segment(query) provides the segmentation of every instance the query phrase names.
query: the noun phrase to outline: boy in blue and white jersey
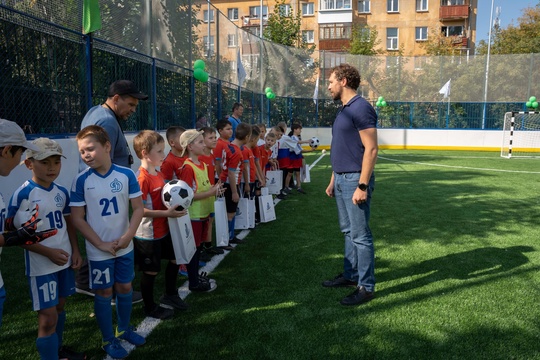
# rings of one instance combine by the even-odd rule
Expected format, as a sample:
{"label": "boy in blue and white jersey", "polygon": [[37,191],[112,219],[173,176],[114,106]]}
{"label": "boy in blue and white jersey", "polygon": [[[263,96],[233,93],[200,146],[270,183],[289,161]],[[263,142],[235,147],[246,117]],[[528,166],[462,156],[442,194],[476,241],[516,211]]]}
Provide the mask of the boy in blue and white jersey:
{"label": "boy in blue and white jersey", "polygon": [[[0,176],[8,176],[13,169],[19,164],[22,154],[27,149],[37,150],[38,148],[27,141],[24,132],[15,122],[3,119],[0,119]],[[51,229],[44,232],[36,232],[37,228],[38,205],[32,211],[27,222],[18,229],[12,229],[12,231],[8,231],[4,227],[7,214],[7,210],[4,199],[0,192],[0,254],[3,247],[30,244],[41,241],[51,236],[56,234],[57,230]],[[2,323],[3,306],[6,295],[3,279],[0,273],[0,327]]]}
{"label": "boy in blue and white jersey", "polygon": [[[128,354],[117,339],[123,339],[137,346],[144,345],[145,339],[129,328],[132,308],[132,281],[134,277],[134,256],[132,239],[143,217],[144,209],[140,188],[133,170],[112,163],[110,156],[111,143],[105,129],[96,125],[87,126],[77,134],[76,138],[81,158],[89,167],[76,177],[71,190],[71,208],[73,221],[76,227],[85,237],[90,276],[90,288],[96,290],[94,301],[94,311],[103,339],[103,348],[112,358],[125,358]],[[117,322],[116,335],[113,330],[111,301],[114,287],[116,291],[116,302]],[[130,202],[133,211],[130,219],[129,214]]]}
{"label": "boy in blue and white jersey", "polygon": [[17,227],[29,216],[32,209],[39,205],[38,229],[53,228],[57,229],[57,233],[38,244],[23,246],[26,266],[26,273],[30,288],[33,310],[38,312],[38,337],[35,343],[41,359],[56,359],[60,358],[85,359],[85,355],[62,346],[63,333],[66,317],[64,309],[67,297],[75,293],[74,269],[80,268],[82,261],[78,246],[76,231],[71,223],[68,190],[54,182],[60,173],[61,167],[62,148],[54,141],[47,138],[39,138],[32,142],[39,150],[27,150],[25,164],[28,169],[32,171],[32,178],[21,185],[14,193],[9,204],[7,222]]}

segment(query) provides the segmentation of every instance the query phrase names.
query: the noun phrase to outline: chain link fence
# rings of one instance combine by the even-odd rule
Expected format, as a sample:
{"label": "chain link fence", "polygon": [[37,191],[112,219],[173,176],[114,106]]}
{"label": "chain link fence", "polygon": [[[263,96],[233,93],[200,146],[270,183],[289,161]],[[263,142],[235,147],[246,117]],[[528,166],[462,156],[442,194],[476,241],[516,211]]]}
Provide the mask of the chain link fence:
{"label": "chain link fence", "polygon": [[[239,27],[207,2],[184,0],[153,1],[149,0],[100,0],[102,28],[91,36],[82,35],[82,0],[5,0],[0,3],[0,117],[17,121],[28,133],[69,134],[76,132],[83,117],[89,107],[104,101],[109,83],[122,78],[133,80],[151,99],[140,103],[138,110],[129,120],[125,130],[164,129],[173,124],[191,128],[199,116],[204,116],[213,123],[230,113],[235,101],[244,104],[244,122],[272,124],[297,121],[308,127],[331,126],[338,107],[327,95],[326,87],[330,69],[344,61],[358,67],[362,76],[360,93],[374,103],[378,96],[384,96],[389,106],[378,110],[381,127],[419,128],[448,128],[501,129],[504,112],[524,110],[524,102],[532,95],[540,95],[540,54],[491,55],[489,66],[485,56],[435,57],[373,57],[297,49],[269,42],[253,34],[257,32],[257,23]],[[193,79],[192,64],[198,59],[204,59],[210,79],[206,84]],[[451,78],[450,98],[443,99],[438,90]],[[238,80],[238,67],[243,67],[247,76],[241,85]],[[262,93],[269,86],[277,96],[271,101]],[[318,76],[320,80],[319,94],[313,94]]]}

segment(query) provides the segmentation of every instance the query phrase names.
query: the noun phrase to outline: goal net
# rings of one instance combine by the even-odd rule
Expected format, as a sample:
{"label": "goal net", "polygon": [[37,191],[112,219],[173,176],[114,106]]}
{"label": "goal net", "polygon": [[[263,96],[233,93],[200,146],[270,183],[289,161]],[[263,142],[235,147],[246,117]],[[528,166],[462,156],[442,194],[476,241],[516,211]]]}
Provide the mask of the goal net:
{"label": "goal net", "polygon": [[501,157],[511,158],[514,157],[540,158],[540,112],[507,112],[504,117],[503,140],[501,151]]}

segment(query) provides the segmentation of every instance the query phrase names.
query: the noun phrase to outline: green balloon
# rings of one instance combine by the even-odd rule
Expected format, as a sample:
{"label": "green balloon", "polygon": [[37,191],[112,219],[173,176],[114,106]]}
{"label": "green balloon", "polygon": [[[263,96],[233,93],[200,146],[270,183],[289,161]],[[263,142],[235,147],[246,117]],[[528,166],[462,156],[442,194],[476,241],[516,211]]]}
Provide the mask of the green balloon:
{"label": "green balloon", "polygon": [[537,99],[535,96],[531,96],[529,99],[529,102],[533,103],[538,100]]}
{"label": "green balloon", "polygon": [[379,96],[378,99],[379,102],[383,101],[385,99],[381,96]]}
{"label": "green balloon", "polygon": [[381,100],[381,105],[382,107],[386,107],[387,105],[387,103],[384,99],[382,102]]}
{"label": "green balloon", "polygon": [[265,89],[265,93],[269,93],[273,92],[271,88],[270,87],[266,87]]}
{"label": "green balloon", "polygon": [[540,104],[536,101],[535,100],[532,104],[532,107],[535,109],[537,109],[539,105]]}
{"label": "green balloon", "polygon": [[205,68],[205,62],[203,60],[199,59],[194,62],[193,69],[199,69],[204,70]]}
{"label": "green balloon", "polygon": [[194,69],[193,75],[195,79],[199,81],[204,82],[208,81],[208,75],[203,69],[197,68],[198,69]]}
{"label": "green balloon", "polygon": [[267,98],[271,100],[275,98],[275,94],[272,92],[267,92],[266,95]]}
{"label": "green balloon", "polygon": [[376,103],[376,107],[381,107],[381,100],[378,100]]}
{"label": "green balloon", "polygon": [[532,106],[532,102],[531,101],[527,101],[526,103],[526,107],[531,108]]}

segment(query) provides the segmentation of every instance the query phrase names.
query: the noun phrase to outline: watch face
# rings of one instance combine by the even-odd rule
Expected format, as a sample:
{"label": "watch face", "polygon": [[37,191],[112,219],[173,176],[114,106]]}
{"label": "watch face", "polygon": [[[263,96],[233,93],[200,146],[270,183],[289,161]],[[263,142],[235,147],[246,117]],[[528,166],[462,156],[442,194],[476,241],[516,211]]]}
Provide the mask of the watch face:
{"label": "watch face", "polygon": [[363,184],[359,184],[358,187],[359,189],[363,191],[367,190],[367,185],[362,183]]}

